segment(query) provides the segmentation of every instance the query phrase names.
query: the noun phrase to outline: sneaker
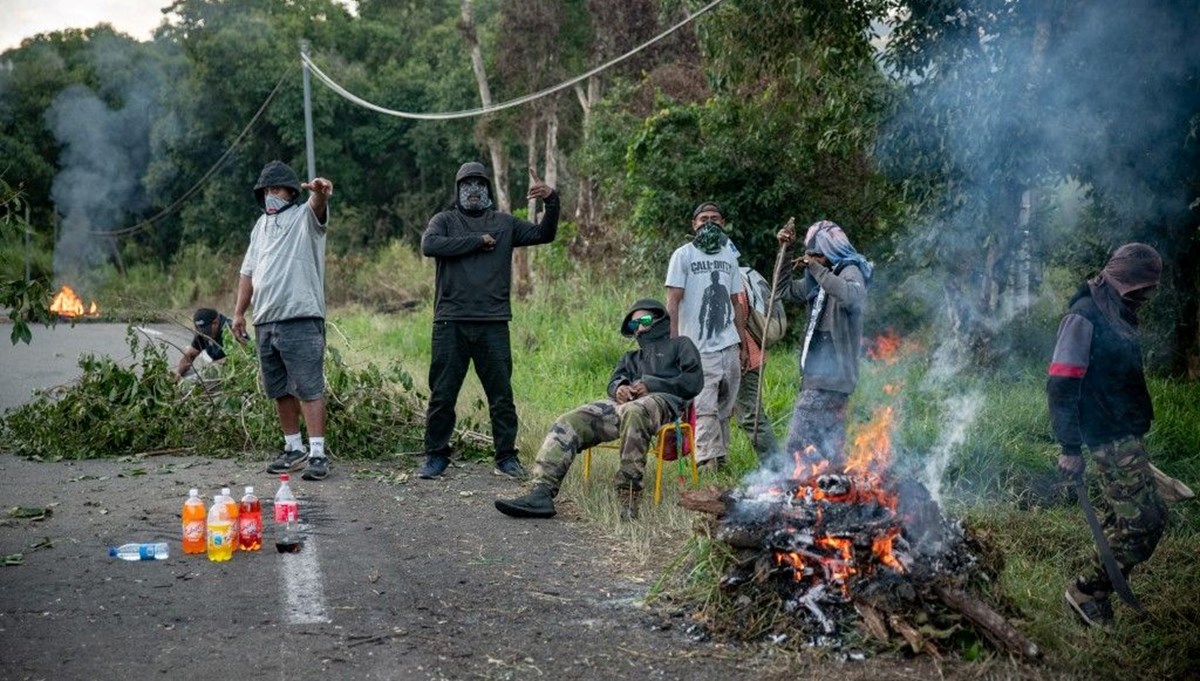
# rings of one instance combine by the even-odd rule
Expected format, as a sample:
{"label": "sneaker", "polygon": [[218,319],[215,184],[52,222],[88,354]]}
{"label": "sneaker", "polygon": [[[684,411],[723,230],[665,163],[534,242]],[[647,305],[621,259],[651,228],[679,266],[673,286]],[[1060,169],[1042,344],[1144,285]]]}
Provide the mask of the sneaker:
{"label": "sneaker", "polygon": [[309,457],[306,468],[302,474],[302,478],[306,480],[322,480],[327,477],[329,470],[328,458],[324,456],[318,457]]}
{"label": "sneaker", "polygon": [[528,494],[510,500],[498,499],[494,502],[495,508],[506,515],[517,518],[552,518],[556,513],[553,500],[553,494],[548,486],[543,484],[535,484]]}
{"label": "sneaker", "polygon": [[429,455],[425,464],[418,470],[418,477],[422,479],[435,479],[441,476],[445,472],[449,465],[450,461],[447,456]]}
{"label": "sneaker", "polygon": [[294,471],[298,470],[303,467],[308,457],[308,452],[302,449],[300,450],[283,450],[274,461],[269,464],[266,469],[269,474],[277,474]]}
{"label": "sneaker", "polygon": [[496,462],[493,472],[496,475],[501,475],[510,477],[517,480],[523,480],[527,477],[527,473],[515,455]]}
{"label": "sneaker", "polygon": [[1106,628],[1111,627],[1114,617],[1113,609],[1107,598],[1086,594],[1073,583],[1068,586],[1065,595],[1067,603],[1084,624],[1088,626]]}

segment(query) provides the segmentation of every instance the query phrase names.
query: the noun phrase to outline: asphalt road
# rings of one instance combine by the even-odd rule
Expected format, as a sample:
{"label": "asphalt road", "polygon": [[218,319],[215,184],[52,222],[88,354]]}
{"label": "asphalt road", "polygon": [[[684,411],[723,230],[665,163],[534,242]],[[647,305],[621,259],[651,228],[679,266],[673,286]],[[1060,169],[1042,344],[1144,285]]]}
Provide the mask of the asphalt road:
{"label": "asphalt road", "polygon": [[[14,345],[9,341],[11,326],[6,322],[0,325],[0,412],[31,400],[32,391],[66,384],[79,376],[78,360],[81,354],[90,353],[104,355],[126,360],[131,358],[125,338],[129,328],[127,324],[82,322],[73,326],[63,322],[52,328],[33,326],[33,341],[28,345],[21,343]],[[133,327],[143,340],[152,339],[163,344],[172,363],[177,361],[181,352],[178,348],[186,346],[191,340],[191,334],[183,326],[154,325]]]}
{"label": "asphalt road", "polygon": [[[13,565],[0,568],[0,679],[128,679],[135,676],[174,679],[272,678],[283,679],[576,679],[724,679],[754,676],[727,647],[693,640],[686,614],[652,611],[639,604],[656,574],[599,542],[578,519],[569,500],[562,500],[560,517],[547,521],[516,521],[494,511],[491,500],[520,489],[513,481],[493,476],[487,464],[455,466],[446,479],[430,482],[411,477],[412,461],[359,464],[334,460],[332,476],[321,482],[294,482],[308,539],[300,554],[275,552],[276,528],[268,521],[264,548],[220,564],[180,552],[180,508],[190,487],[199,488],[208,502],[219,487],[252,485],[264,500],[271,500],[279,482],[265,473],[266,451],[235,461],[194,455],[35,463],[0,452],[0,555]],[[32,346],[0,346],[3,407],[29,400],[30,390],[75,380],[81,351],[128,357],[123,324],[82,324],[36,331]],[[166,561],[128,562],[106,556],[108,547],[128,542],[167,541],[171,554]],[[14,506],[49,510],[42,519],[12,517]],[[185,329],[158,330],[187,342]]]}

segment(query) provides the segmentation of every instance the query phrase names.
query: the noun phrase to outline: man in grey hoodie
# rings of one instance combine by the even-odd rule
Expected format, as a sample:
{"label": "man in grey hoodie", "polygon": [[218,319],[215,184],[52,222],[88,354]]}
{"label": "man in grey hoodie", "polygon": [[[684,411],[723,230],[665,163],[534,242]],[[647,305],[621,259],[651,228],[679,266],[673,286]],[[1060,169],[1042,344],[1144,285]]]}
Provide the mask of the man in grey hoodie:
{"label": "man in grey hoodie", "polygon": [[801,280],[794,282],[792,272],[792,250],[797,235],[788,227],[777,232],[777,239],[785,251],[777,278],[783,299],[808,304],[810,312],[801,350],[802,387],[794,408],[786,443],[786,455],[801,457],[813,463],[825,459],[839,469],[844,462],[845,421],[848,401],[857,384],[863,320],[872,265],[853,248],[843,230],[832,221],[820,221],[809,227],[803,243],[805,252],[801,259],[805,272]]}
{"label": "man in grey hoodie", "polygon": [[[272,161],[264,167],[253,191],[263,213],[255,223],[240,271],[232,328],[236,339],[247,339],[245,313],[252,303],[262,386],[268,397],[274,400],[285,443],[278,457],[266,469],[276,475],[305,466],[304,479],[321,480],[328,475],[328,459],[324,440],[326,416],[323,366],[326,304],[324,294],[325,246],[329,199],[333,191],[333,183],[320,177],[302,185],[295,171],[281,161]],[[302,445],[299,422],[302,414],[309,438],[309,450]],[[308,200],[301,203],[301,189],[311,190]]]}
{"label": "man in grey hoodie", "polygon": [[493,209],[493,190],[488,169],[479,162],[464,163],[457,172],[454,206],[432,217],[420,242],[423,256],[436,258],[435,303],[429,383],[431,393],[426,416],[425,451],[427,459],[418,474],[421,479],[435,479],[444,473],[450,462],[450,441],[456,421],[455,405],[468,368],[472,363],[487,397],[495,450],[495,473],[521,479],[526,474],[517,457],[518,421],[511,386],[512,362],[508,324],[511,319],[512,252],[514,248],[549,243],[556,237],[559,214],[558,194],[530,172],[530,186],[527,198],[543,200],[545,208],[543,219],[536,225]]}

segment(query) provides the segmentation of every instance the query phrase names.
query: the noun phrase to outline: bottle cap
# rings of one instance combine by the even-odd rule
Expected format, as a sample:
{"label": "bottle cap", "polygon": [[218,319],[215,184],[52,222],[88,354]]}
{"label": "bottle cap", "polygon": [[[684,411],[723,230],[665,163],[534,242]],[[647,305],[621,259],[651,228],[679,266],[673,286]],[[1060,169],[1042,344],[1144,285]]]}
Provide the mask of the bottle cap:
{"label": "bottle cap", "polygon": [[228,487],[225,487],[221,488],[221,495],[225,496],[229,496],[230,494],[230,488]]}
{"label": "bottle cap", "polygon": [[118,549],[114,547],[110,547],[108,551],[109,558],[110,557],[116,557],[118,554]]}
{"label": "bottle cap", "polygon": [[249,495],[253,495],[254,491],[254,490],[253,486],[246,486],[245,489],[245,494]]}
{"label": "bottle cap", "polygon": [[288,473],[282,473],[280,476],[280,481],[285,482],[289,481],[290,477]]}
{"label": "bottle cap", "polygon": [[193,488],[189,490],[189,496],[192,497],[198,497],[199,493],[197,488]]}

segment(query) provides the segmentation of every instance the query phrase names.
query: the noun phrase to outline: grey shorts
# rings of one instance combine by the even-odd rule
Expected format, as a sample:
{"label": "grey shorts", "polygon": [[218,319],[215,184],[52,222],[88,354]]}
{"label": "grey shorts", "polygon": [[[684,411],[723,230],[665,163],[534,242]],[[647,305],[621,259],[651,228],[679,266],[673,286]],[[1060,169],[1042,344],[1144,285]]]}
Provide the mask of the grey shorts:
{"label": "grey shorts", "polygon": [[324,320],[317,318],[302,318],[255,325],[258,355],[263,389],[270,398],[277,399],[290,394],[303,401],[317,400],[323,396],[325,384],[323,362],[326,341]]}

